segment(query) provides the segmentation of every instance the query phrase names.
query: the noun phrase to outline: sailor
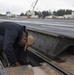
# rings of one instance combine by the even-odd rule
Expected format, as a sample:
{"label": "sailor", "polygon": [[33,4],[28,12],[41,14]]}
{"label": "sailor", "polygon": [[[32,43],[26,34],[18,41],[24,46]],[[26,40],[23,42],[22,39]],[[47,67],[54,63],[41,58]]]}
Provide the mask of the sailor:
{"label": "sailor", "polygon": [[26,58],[27,54],[27,51],[26,50],[29,42],[29,47],[32,43],[33,44],[34,39],[33,38],[30,34],[30,36],[28,36],[28,32],[26,28],[26,26],[22,26],[16,23],[12,22],[1,22],[0,25],[0,53],[4,53],[6,55],[8,62],[7,66],[9,67],[10,66],[14,66],[25,65],[29,63]]}

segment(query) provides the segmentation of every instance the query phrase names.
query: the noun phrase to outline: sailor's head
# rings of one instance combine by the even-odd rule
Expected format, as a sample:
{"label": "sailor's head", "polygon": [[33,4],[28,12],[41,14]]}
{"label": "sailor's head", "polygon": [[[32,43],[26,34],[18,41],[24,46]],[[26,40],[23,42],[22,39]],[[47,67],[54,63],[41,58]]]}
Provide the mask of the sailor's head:
{"label": "sailor's head", "polygon": [[24,31],[19,42],[19,45],[24,46],[26,48],[30,46],[34,43],[34,39],[32,35],[27,35]]}

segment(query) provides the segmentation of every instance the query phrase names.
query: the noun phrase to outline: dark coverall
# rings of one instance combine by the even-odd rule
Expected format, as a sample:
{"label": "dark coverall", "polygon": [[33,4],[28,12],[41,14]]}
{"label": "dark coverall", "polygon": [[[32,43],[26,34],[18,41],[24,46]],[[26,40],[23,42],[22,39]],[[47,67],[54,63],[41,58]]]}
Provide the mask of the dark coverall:
{"label": "dark coverall", "polygon": [[24,51],[24,47],[22,47],[17,44],[20,39],[23,32],[24,31],[28,36],[28,33],[25,26],[22,26],[16,23],[10,22],[1,22],[0,25],[0,52],[2,52],[3,51],[6,55],[8,60],[11,65],[15,65],[15,64],[17,61],[21,64],[25,64],[26,63],[26,59],[25,61],[26,58],[25,59],[26,56],[26,51]]}

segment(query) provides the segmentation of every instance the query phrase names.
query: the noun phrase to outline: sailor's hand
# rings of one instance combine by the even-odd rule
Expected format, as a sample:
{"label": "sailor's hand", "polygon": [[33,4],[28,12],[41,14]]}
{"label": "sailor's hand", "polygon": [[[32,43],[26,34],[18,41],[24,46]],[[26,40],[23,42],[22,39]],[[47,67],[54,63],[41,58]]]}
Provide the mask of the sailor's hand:
{"label": "sailor's hand", "polygon": [[8,63],[7,65],[8,69],[10,67],[10,63]]}
{"label": "sailor's hand", "polygon": [[15,66],[19,66],[21,65],[17,62],[16,61]]}

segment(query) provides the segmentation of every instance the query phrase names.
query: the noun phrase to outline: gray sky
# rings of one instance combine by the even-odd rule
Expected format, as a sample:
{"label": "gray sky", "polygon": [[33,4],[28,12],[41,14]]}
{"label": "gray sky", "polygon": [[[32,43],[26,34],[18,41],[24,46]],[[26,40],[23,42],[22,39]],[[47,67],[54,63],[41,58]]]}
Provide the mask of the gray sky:
{"label": "gray sky", "polygon": [[[35,0],[0,0],[0,13],[6,13],[6,11],[9,11],[16,14],[20,14],[21,12],[25,12],[24,13],[28,10],[31,10],[32,8],[32,6],[31,6],[33,2],[37,1]],[[39,0],[35,8],[35,10],[39,11],[48,10],[49,11],[50,10],[51,11],[61,9],[70,9],[74,10],[74,0]]]}

